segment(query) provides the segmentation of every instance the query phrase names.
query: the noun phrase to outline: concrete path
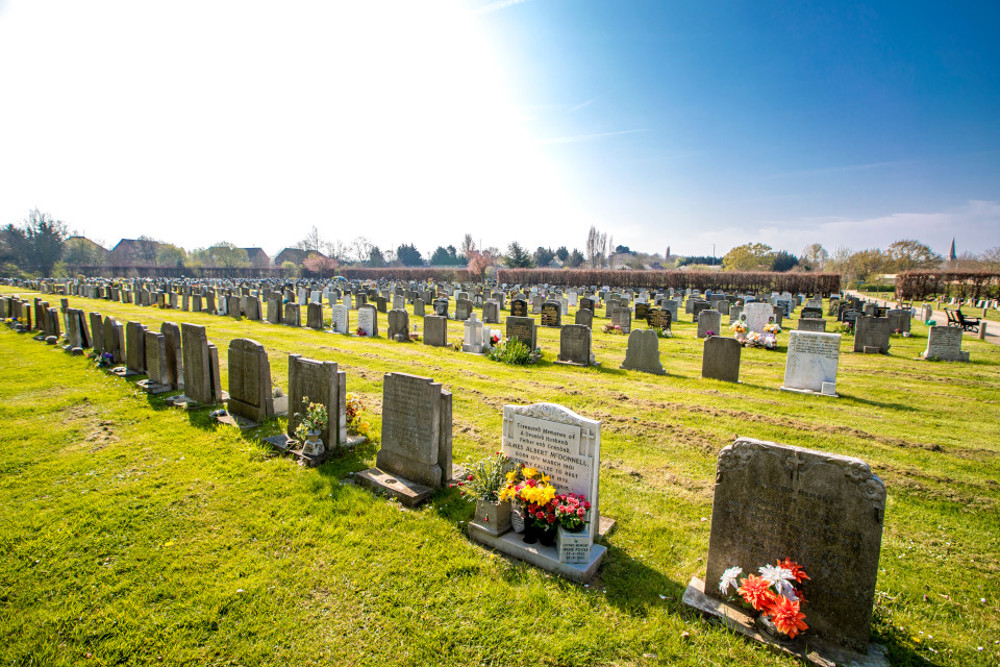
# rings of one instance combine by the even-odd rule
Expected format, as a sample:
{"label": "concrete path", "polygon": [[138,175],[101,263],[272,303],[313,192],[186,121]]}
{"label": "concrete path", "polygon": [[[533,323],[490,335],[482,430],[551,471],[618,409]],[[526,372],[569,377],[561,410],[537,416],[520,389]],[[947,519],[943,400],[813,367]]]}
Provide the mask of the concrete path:
{"label": "concrete path", "polygon": [[[986,320],[979,318],[981,322],[986,324],[986,330],[984,340],[995,345],[1000,345],[1000,321],[992,320]],[[879,306],[894,308],[896,303],[883,300],[875,299],[853,290],[846,290],[845,294],[856,297],[867,302],[872,302]],[[947,325],[948,321],[947,314],[942,310],[932,310],[932,319],[936,321],[938,325]],[[977,311],[966,308],[962,313],[968,316],[976,317]],[[964,335],[973,338],[980,338],[978,333],[966,331]],[[914,305],[919,313],[922,307],[914,301]],[[948,307],[953,314],[957,308]]]}

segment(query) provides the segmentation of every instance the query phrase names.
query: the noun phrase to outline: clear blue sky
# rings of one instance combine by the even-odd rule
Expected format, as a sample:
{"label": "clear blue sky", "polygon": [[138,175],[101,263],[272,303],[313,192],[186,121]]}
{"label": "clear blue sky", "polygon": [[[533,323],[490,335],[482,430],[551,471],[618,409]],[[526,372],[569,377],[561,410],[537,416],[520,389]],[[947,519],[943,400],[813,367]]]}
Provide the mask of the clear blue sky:
{"label": "clear blue sky", "polygon": [[466,231],[486,245],[583,247],[590,224],[636,250],[721,255],[735,245],[756,240],[797,254],[810,242],[860,249],[916,237],[944,254],[954,235],[961,253],[1000,245],[1000,13],[999,2],[720,2],[559,0],[295,3],[178,0],[168,7],[116,0],[95,4],[63,0],[0,0],[0,222],[18,222],[35,206],[108,245],[143,233],[193,249],[224,239],[273,251],[302,239],[313,224],[324,237],[346,243],[361,235],[384,247],[413,242],[427,256],[436,245],[459,244]]}

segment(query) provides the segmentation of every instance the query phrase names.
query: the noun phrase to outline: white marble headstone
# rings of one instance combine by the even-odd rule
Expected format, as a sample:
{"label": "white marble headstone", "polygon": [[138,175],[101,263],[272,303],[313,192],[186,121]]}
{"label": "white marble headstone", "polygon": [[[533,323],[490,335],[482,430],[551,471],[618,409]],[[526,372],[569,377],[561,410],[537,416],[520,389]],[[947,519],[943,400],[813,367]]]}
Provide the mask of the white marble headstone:
{"label": "white marble headstone", "polygon": [[813,392],[836,396],[836,379],[841,339],[840,334],[794,330],[789,333],[788,349],[784,381],[781,389],[790,391]]}

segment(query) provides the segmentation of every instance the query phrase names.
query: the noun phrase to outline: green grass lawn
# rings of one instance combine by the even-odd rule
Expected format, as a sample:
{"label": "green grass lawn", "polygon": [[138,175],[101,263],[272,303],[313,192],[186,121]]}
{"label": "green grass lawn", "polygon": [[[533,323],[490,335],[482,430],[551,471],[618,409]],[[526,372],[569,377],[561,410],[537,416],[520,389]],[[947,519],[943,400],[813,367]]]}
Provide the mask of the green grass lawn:
{"label": "green grass lawn", "polygon": [[[744,350],[740,386],[699,379],[702,345],[686,315],[660,347],[665,377],[620,370],[627,337],[601,333],[595,319],[594,349],[601,368],[554,366],[559,331],[540,329],[541,364],[512,368],[452,350],[71,297],[70,306],[156,327],[164,320],[204,324],[218,349],[226,388],[226,349],[231,338],[250,337],[266,345],[275,382],[287,390],[287,353],[335,361],[348,373],[348,389],[363,398],[376,440],[314,470],[300,467],[257,443],[259,437],[282,430],[280,420],[246,434],[211,423],[206,410],[183,412],[61,350],[0,326],[0,518],[0,665],[188,664],[193,665],[433,664],[504,665],[749,665],[798,663],[735,637],[681,604],[690,576],[704,576],[717,453],[739,434],[863,458],[886,483],[888,494],[872,637],[887,646],[894,665],[996,665],[1000,654],[1000,348],[965,336],[971,364],[920,361],[927,329],[916,321],[912,338],[893,337],[889,356],[852,354],[850,338],[843,339],[836,399],[780,392],[784,351]],[[584,587],[491,553],[463,535],[473,507],[448,489],[417,510],[408,510],[349,484],[349,474],[375,464],[383,374],[396,370],[432,377],[453,392],[455,461],[499,449],[502,405],[552,401],[602,422],[601,511],[619,522],[597,580]],[[461,340],[462,324],[451,322],[449,340]]]}

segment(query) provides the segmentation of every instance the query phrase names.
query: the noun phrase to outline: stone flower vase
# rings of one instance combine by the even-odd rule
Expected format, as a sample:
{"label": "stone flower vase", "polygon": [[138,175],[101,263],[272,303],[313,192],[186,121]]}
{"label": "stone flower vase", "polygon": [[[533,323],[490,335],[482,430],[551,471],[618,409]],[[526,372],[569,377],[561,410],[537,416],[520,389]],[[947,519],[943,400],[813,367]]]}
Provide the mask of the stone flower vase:
{"label": "stone flower vase", "polygon": [[313,430],[307,432],[305,441],[302,450],[303,455],[314,457],[320,456],[325,453],[324,443],[320,437],[321,430]]}
{"label": "stone flower vase", "polygon": [[504,534],[511,528],[511,505],[509,501],[497,502],[477,499],[476,504],[476,513],[475,520],[478,525],[484,528],[491,534],[497,536]]}

